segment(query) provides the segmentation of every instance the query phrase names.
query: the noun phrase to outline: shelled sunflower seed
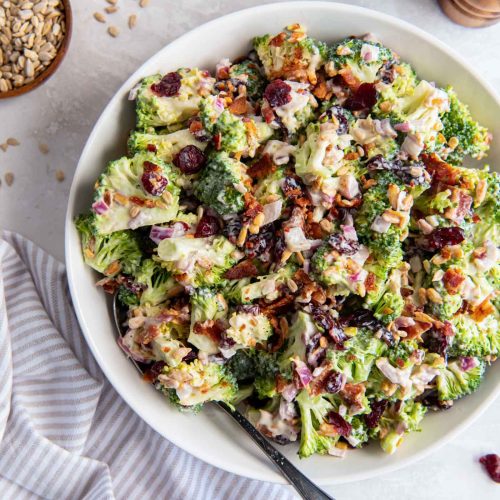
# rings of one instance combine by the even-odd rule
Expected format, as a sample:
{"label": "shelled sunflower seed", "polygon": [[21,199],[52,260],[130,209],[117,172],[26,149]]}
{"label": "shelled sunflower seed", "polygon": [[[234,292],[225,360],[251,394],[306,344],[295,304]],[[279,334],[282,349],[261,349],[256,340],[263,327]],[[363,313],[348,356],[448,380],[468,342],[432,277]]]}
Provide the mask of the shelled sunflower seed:
{"label": "shelled sunflower seed", "polygon": [[0,0],[0,92],[6,92],[31,82],[50,65],[63,41],[66,31],[64,7],[61,0]]}

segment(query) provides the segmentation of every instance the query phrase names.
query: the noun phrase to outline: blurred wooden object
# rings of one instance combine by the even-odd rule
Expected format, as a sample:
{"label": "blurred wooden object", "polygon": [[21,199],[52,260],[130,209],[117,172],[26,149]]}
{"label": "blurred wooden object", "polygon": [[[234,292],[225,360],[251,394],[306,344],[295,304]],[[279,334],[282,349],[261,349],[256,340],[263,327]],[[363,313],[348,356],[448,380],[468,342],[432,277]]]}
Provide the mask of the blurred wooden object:
{"label": "blurred wooden object", "polygon": [[500,0],[438,0],[439,5],[445,14],[453,21],[467,27],[485,27],[496,23],[500,21]]}

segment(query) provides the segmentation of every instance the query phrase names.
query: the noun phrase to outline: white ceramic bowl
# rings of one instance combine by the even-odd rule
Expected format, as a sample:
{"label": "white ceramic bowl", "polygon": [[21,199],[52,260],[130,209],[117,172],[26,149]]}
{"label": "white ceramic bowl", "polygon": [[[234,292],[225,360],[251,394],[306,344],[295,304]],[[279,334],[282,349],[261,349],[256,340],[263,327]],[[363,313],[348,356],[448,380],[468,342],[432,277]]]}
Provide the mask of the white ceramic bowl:
{"label": "white ceramic bowl", "polygon": [[[74,217],[90,206],[93,183],[108,161],[124,154],[128,131],[133,127],[133,104],[127,101],[128,90],[142,77],[159,71],[164,73],[186,65],[213,68],[222,57],[234,58],[247,53],[252,36],[268,33],[277,33],[286,25],[296,22],[304,23],[313,37],[330,42],[352,34],[375,33],[383,43],[396,50],[402,58],[412,63],[421,77],[444,85],[452,82],[462,100],[470,104],[475,117],[497,134],[500,103],[493,91],[458,55],[429,34],[395,18],[373,11],[344,4],[321,2],[296,2],[265,5],[234,13],[207,23],[186,34],[161,50],[134,73],[123,85],[104,110],[86,144],[73,180],[66,220],[66,258],[71,294],[82,329],[95,358],[110,381],[123,398],[146,422],[167,439],[204,461],[231,472],[257,479],[284,483],[283,479],[269,462],[234,423],[215,408],[207,407],[198,417],[179,413],[152,387],[143,382],[117,345],[109,304],[101,290],[95,287],[96,275],[82,261],[78,235],[72,223]],[[459,402],[449,411],[430,415],[424,419],[422,432],[410,435],[394,456],[385,455],[375,443],[362,450],[351,451],[344,460],[319,456],[299,461],[294,444],[284,448],[285,455],[313,480],[324,485],[363,479],[408,465],[453,438],[486,409],[500,390],[500,362],[489,369],[485,380],[478,392]],[[489,160],[494,164],[500,164],[500,141],[493,146]]]}

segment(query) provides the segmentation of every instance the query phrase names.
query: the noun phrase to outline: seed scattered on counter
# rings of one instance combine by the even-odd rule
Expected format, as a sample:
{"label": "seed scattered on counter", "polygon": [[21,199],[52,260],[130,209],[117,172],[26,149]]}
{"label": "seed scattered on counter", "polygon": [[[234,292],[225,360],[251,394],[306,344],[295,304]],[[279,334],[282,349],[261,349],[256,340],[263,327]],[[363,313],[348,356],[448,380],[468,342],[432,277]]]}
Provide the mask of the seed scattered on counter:
{"label": "seed scattered on counter", "polygon": [[129,29],[133,29],[136,26],[137,22],[137,15],[133,14],[131,15],[130,15],[128,19],[128,23]]}
{"label": "seed scattered on counter", "polygon": [[116,5],[118,1],[119,0],[106,0],[109,4],[114,5]]}
{"label": "seed scattered on counter", "polygon": [[115,13],[119,10],[119,8],[115,6],[109,6],[111,7],[107,7],[104,9],[106,13],[110,14]]}
{"label": "seed scattered on counter", "polygon": [[58,182],[63,182],[65,179],[65,175],[64,171],[60,170],[56,170],[55,175],[56,178]]}
{"label": "seed scattered on counter", "polygon": [[101,23],[105,23],[106,21],[105,16],[100,12],[95,12],[93,15],[94,19]]}
{"label": "seed scattered on counter", "polygon": [[47,144],[43,143],[39,143],[38,147],[39,147],[40,152],[43,154],[48,154],[49,152],[49,148]]}
{"label": "seed scattered on counter", "polygon": [[0,5],[0,92],[6,92],[31,82],[51,64],[64,38],[66,30],[65,22],[64,7],[61,0],[43,0],[35,2],[29,1],[22,2],[18,1],[5,0]]}
{"label": "seed scattered on counter", "polygon": [[7,143],[4,143],[0,144],[0,149],[4,152],[6,152],[8,148],[8,144]]}
{"label": "seed scattered on counter", "polygon": [[19,146],[20,144],[20,142],[15,138],[11,137],[7,139],[6,143],[10,146]]}
{"label": "seed scattered on counter", "polygon": [[109,35],[115,38],[119,35],[120,31],[119,30],[116,26],[110,26],[107,31],[108,31]]}
{"label": "seed scattered on counter", "polygon": [[148,6],[150,2],[150,0],[140,0],[139,4],[141,8],[144,8]]}
{"label": "seed scattered on counter", "polygon": [[5,182],[8,185],[6,186],[10,186],[13,184],[14,178],[14,174],[11,172],[6,172],[4,176]]}

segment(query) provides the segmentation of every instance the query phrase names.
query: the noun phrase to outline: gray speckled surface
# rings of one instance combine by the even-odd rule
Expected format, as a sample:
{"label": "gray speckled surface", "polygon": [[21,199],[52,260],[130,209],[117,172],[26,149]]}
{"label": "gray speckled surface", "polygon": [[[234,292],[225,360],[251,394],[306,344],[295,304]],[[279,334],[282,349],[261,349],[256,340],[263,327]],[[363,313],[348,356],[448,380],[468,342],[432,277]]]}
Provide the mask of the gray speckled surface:
{"label": "gray speckled surface", "polygon": [[[73,38],[67,57],[57,74],[41,88],[25,96],[0,102],[0,144],[8,137],[16,137],[22,144],[0,153],[0,178],[9,170],[15,174],[14,184],[9,188],[3,181],[0,190],[0,227],[20,232],[62,260],[64,252],[64,217],[71,179],[81,151],[94,124],[107,102],[125,79],[145,60],[173,39],[202,23],[226,13],[270,1],[246,0],[152,0],[148,8],[139,10],[137,0],[119,0],[120,11],[109,16],[110,22],[121,29],[121,35],[115,40],[105,33],[106,26],[95,21],[91,14],[107,5],[104,0],[72,0],[75,22]],[[475,462],[480,454],[493,451],[500,452],[500,434],[497,429],[500,416],[499,400],[469,430],[426,460],[404,470],[372,480],[337,486],[331,491],[339,499],[415,499],[428,498],[445,499],[494,498],[499,488],[488,479]],[[500,68],[498,50],[500,43],[500,24],[480,30],[466,29],[452,23],[442,14],[434,0],[354,0],[349,3],[380,10],[410,22],[430,32],[460,52],[500,93]],[[131,33],[126,26],[127,15],[138,13],[137,27]],[[51,151],[45,156],[38,149],[38,142],[47,143]],[[54,174],[59,168],[65,172],[67,178],[60,184]]]}

